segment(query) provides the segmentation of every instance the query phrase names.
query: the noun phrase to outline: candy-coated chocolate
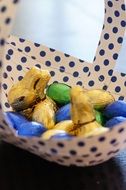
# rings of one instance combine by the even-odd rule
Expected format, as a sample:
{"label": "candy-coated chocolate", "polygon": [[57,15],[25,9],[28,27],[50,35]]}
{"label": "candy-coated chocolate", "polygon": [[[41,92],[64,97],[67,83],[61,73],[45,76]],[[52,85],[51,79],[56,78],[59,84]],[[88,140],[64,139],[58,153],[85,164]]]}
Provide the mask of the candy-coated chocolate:
{"label": "candy-coated chocolate", "polygon": [[70,120],[71,118],[71,104],[68,104],[64,106],[59,109],[56,113],[55,118],[57,123],[64,120]]}
{"label": "candy-coated chocolate", "polygon": [[51,139],[61,139],[62,141],[62,139],[66,140],[70,140],[74,137],[72,135],[65,133],[59,133],[51,137]]}
{"label": "candy-coated chocolate", "polygon": [[18,135],[23,136],[30,137],[34,137],[32,136],[36,137],[40,137],[47,129],[44,127],[45,126],[39,123],[35,122],[31,121],[33,122],[27,122],[19,125],[18,128]]}
{"label": "candy-coated chocolate", "polygon": [[103,114],[108,118],[118,117],[119,116],[126,117],[126,102],[124,101],[118,100],[120,101],[116,101],[109,105],[104,109]]}
{"label": "candy-coated chocolate", "polygon": [[114,117],[106,122],[105,125],[105,127],[111,128],[121,123],[122,122],[126,122],[126,117],[118,116],[119,117]]}
{"label": "candy-coated chocolate", "polygon": [[6,118],[11,127],[17,130],[19,126],[20,125],[29,121],[24,117],[18,113],[10,111],[9,112],[5,112],[4,114],[5,116],[5,120]]}
{"label": "candy-coated chocolate", "polygon": [[106,120],[102,113],[99,111],[95,111],[95,113],[96,121],[103,126],[104,126]]}
{"label": "candy-coated chocolate", "polygon": [[48,96],[52,99],[57,103],[61,105],[65,105],[69,103],[70,103],[70,86],[67,85],[62,83],[54,83],[52,84],[48,87],[46,92],[47,96]]}

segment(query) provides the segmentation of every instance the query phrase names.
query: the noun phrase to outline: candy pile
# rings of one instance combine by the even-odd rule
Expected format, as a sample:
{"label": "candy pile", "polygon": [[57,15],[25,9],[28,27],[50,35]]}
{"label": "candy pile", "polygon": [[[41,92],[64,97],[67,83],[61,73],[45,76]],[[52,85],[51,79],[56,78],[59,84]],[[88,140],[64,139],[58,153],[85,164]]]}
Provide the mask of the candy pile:
{"label": "candy pile", "polygon": [[89,90],[83,88],[78,86],[72,87],[62,83],[54,83],[47,87],[49,81],[51,77],[47,70],[41,70],[35,67],[33,67],[26,73],[23,79],[16,84],[13,85],[8,94],[8,101],[11,106],[13,111],[5,113],[5,117],[12,128],[16,131],[18,135],[23,136],[30,137],[35,136],[40,137],[45,140],[56,138],[68,139],[77,136],[82,136],[86,137],[95,135],[103,133],[107,131],[121,122],[126,121],[126,102],[122,101],[115,101],[114,97],[110,93],[106,91],[97,89]]}

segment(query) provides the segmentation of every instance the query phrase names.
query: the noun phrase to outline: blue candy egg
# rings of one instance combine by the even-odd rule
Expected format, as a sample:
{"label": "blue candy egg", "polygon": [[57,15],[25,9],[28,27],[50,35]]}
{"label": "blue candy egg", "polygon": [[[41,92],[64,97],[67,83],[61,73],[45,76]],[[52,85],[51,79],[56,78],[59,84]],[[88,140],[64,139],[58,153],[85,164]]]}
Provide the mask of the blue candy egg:
{"label": "blue candy egg", "polygon": [[111,128],[116,125],[122,122],[126,121],[126,117],[118,116],[119,117],[115,117],[111,119],[106,122],[105,127]]}
{"label": "blue candy egg", "polygon": [[19,125],[18,128],[18,135],[22,136],[31,137],[36,136],[37,137],[41,136],[47,129],[44,127],[45,126],[41,124],[33,121],[31,122],[27,122]]}
{"label": "blue candy egg", "polygon": [[68,104],[64,106],[59,109],[56,113],[55,118],[57,123],[64,120],[70,120],[71,118],[70,110],[71,108],[71,104]]}
{"label": "blue candy egg", "polygon": [[109,105],[104,109],[103,113],[107,118],[111,118],[121,116],[126,117],[126,102],[119,100],[120,101],[116,101]]}
{"label": "blue candy egg", "polygon": [[73,137],[65,132],[64,133],[60,133],[52,136],[51,139],[60,139],[69,140]]}
{"label": "blue candy egg", "polygon": [[24,123],[28,122],[28,120],[26,118],[19,114],[15,112],[5,112],[4,114],[5,118],[8,122],[10,126],[11,127],[17,130],[19,125],[23,124]]}

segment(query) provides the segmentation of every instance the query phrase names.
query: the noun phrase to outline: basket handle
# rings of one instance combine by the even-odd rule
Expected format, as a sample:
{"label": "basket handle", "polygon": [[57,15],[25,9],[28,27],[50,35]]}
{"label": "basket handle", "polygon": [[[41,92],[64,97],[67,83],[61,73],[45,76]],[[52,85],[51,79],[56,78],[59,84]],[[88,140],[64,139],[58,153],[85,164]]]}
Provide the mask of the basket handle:
{"label": "basket handle", "polygon": [[9,134],[13,132],[9,129],[4,120],[4,116],[3,115],[1,101],[2,101],[1,96],[1,85],[2,69],[2,65],[4,53],[4,49],[6,41],[7,38],[10,33],[12,26],[13,22],[16,12],[17,7],[19,0],[1,0],[0,3],[0,29],[1,27],[0,36],[0,135],[4,136],[5,134]]}
{"label": "basket handle", "polygon": [[125,0],[117,0],[119,1],[113,0],[105,0],[105,12],[104,23],[102,31],[100,40],[96,51],[96,55],[93,62],[95,67],[97,65],[102,69],[104,69],[104,73],[107,75],[108,75],[108,71],[115,68],[116,63],[122,44],[125,32],[126,26],[126,17],[125,4]]}

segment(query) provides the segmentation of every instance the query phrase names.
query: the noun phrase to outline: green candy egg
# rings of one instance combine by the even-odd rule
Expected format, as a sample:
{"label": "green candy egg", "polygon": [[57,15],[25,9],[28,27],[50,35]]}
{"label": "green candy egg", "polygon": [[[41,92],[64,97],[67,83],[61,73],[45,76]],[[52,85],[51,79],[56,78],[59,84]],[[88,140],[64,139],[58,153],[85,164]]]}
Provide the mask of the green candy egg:
{"label": "green candy egg", "polygon": [[65,84],[61,83],[55,83],[51,84],[47,89],[46,94],[48,96],[58,104],[61,105],[65,105],[69,103],[70,103],[70,91],[71,87]]}
{"label": "green candy egg", "polygon": [[106,120],[102,113],[98,111],[95,111],[95,113],[96,121],[103,126],[104,126],[104,125],[106,121]]}

